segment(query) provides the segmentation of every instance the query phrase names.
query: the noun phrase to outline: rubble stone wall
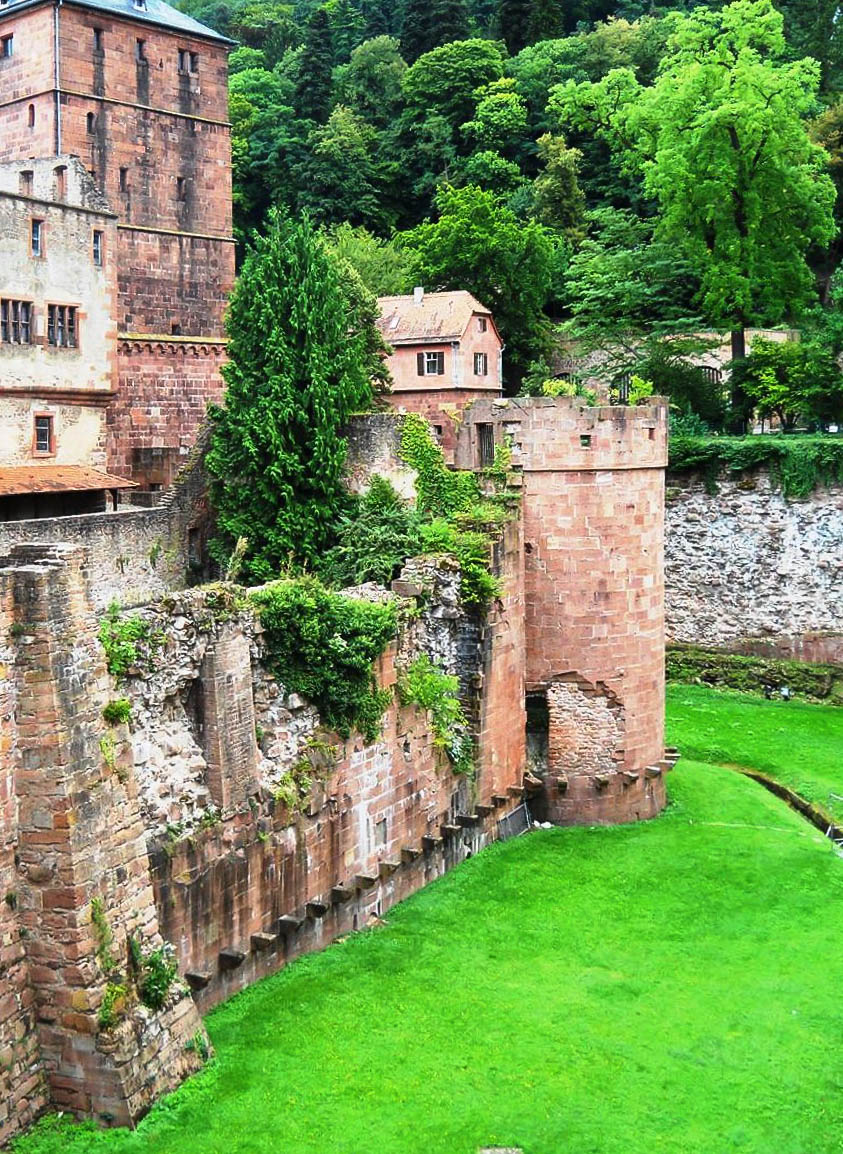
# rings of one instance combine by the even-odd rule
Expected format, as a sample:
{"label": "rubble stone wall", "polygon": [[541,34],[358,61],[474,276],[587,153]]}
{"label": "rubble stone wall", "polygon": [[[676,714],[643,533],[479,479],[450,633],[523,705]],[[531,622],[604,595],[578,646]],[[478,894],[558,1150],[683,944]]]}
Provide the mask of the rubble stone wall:
{"label": "rubble stone wall", "polygon": [[666,514],[666,616],[668,641],[706,645],[738,652],[843,663],[843,488],[820,489],[804,500],[786,500],[764,470],[743,476],[719,479],[716,493],[708,492],[702,477],[670,476]]}

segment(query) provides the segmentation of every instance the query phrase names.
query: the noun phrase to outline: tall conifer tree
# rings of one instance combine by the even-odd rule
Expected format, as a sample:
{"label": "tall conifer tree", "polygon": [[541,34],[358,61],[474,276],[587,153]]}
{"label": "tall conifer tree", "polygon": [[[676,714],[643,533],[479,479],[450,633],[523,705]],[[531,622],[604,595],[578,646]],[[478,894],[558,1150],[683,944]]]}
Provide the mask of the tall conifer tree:
{"label": "tall conifer tree", "polygon": [[450,41],[469,38],[470,26],[466,0],[408,0],[400,38],[402,56],[411,64],[422,55]]}
{"label": "tall conifer tree", "polygon": [[504,40],[511,55],[515,55],[529,43],[531,13],[533,5],[533,0],[500,0],[498,11],[498,19],[501,35]]}
{"label": "tall conifer tree", "polygon": [[323,123],[327,120],[331,110],[332,82],[332,72],[334,64],[332,37],[329,17],[324,7],[319,7],[310,18],[306,31],[295,94],[295,109],[301,117]]}
{"label": "tall conifer tree", "polygon": [[288,563],[311,564],[332,542],[333,529],[346,497],[343,483],[346,443],[341,434],[350,414],[371,402],[367,333],[352,314],[341,273],[307,219],[297,221],[272,214],[266,235],[257,237],[243,267],[228,309],[229,361],[223,370],[227,387],[224,407],[211,409],[212,439],[207,459],[219,532],[218,553],[226,554],[241,536],[249,540],[245,563],[247,578],[261,582],[277,575]]}

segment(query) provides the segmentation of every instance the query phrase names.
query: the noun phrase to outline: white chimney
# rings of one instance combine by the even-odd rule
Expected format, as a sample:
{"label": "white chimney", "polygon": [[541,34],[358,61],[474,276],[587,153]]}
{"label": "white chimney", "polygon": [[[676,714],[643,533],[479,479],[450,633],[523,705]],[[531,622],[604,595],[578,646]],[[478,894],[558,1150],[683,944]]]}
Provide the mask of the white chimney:
{"label": "white chimney", "polygon": [[415,286],[413,293],[414,305],[421,305],[423,301],[424,297],[424,290],[423,286]]}

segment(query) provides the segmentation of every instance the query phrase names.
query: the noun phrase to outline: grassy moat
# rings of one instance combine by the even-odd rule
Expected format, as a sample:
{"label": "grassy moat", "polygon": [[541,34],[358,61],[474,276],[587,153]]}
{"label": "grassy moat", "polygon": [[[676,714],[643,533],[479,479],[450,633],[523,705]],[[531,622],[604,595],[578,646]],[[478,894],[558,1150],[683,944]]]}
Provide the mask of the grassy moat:
{"label": "grassy moat", "polygon": [[49,1119],[12,1149],[29,1154],[472,1154],[481,1146],[518,1146],[527,1154],[831,1154],[843,1150],[843,862],[814,828],[758,785],[721,765],[734,764],[762,769],[824,803],[829,792],[843,793],[843,709],[779,702],[677,685],[669,691],[669,737],[686,755],[670,779],[670,809],[656,821],[628,827],[542,831],[489,849],[391,912],[387,927],[361,934],[263,981],[207,1016],[217,1058],[207,1070],[153,1110],[136,1131],[97,1132]]}

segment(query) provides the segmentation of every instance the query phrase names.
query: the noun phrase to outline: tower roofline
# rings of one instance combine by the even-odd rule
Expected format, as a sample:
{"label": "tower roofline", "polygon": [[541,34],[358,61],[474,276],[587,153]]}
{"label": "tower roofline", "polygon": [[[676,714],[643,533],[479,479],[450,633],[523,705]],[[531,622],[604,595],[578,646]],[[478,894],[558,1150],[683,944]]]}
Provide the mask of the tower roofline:
{"label": "tower roofline", "polygon": [[234,46],[237,42],[224,36],[161,0],[143,0],[142,6],[134,0],[9,0],[0,6],[0,17],[41,6],[63,6],[81,8],[163,28],[173,33],[212,40],[223,45]]}

